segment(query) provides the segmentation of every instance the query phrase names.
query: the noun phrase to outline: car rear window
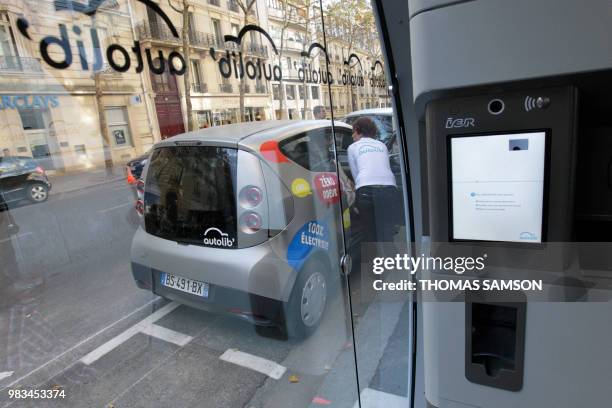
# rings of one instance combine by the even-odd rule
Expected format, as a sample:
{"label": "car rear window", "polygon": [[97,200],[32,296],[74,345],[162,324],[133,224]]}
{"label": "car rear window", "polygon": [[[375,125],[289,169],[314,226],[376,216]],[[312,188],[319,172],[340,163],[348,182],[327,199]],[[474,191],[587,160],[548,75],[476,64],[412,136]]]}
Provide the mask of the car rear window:
{"label": "car rear window", "polygon": [[226,248],[233,248],[237,247],[236,199],[235,195],[236,183],[237,149],[206,146],[170,146],[156,149],[152,154],[146,178],[144,202],[145,206],[145,227],[147,232],[162,238],[183,243]]}

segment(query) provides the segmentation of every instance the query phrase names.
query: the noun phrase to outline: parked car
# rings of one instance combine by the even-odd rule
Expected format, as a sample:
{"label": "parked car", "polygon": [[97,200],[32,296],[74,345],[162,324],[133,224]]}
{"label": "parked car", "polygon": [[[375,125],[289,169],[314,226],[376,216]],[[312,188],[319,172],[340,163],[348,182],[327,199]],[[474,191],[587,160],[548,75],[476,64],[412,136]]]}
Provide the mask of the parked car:
{"label": "parked car", "polygon": [[0,157],[0,188],[6,204],[14,203],[27,199],[35,203],[43,202],[47,200],[51,189],[51,184],[48,179],[45,170],[33,159],[29,157],[13,156],[7,157]]}
{"label": "parked car", "polygon": [[[134,236],[131,250],[132,272],[137,285],[164,297],[201,309],[232,313],[258,325],[279,326],[292,336],[303,337],[314,332],[322,318],[332,290],[337,287],[341,225],[339,218],[341,199],[338,179],[333,160],[333,136],[331,122],[326,120],[307,121],[268,121],[214,127],[176,136],[155,144],[139,185],[139,204],[135,207],[142,213],[143,222]],[[336,134],[349,137],[352,129],[344,124],[335,124]]]}

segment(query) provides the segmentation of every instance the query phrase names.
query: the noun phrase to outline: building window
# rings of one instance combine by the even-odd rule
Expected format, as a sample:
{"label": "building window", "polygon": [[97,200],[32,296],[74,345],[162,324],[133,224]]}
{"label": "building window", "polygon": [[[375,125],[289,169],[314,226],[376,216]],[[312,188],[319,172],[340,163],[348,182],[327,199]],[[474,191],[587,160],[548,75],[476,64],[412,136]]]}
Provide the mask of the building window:
{"label": "building window", "polygon": [[221,24],[219,20],[217,19],[212,18],[211,20],[213,31],[217,45],[221,45],[224,44],[223,36],[221,28]]}
{"label": "building window", "polygon": [[46,129],[45,116],[46,111],[42,109],[28,108],[19,108],[18,111],[22,122],[23,130],[42,130]]}
{"label": "building window", "polygon": [[296,95],[295,94],[295,85],[288,85],[287,84],[286,89],[287,100],[295,100]]}
{"label": "building window", "polygon": [[18,55],[8,17],[5,13],[0,13],[0,69],[17,69],[20,67]]}
{"label": "building window", "polygon": [[106,108],[105,111],[108,129],[110,137],[114,146],[119,147],[126,147],[133,146],[129,128],[129,123],[127,111],[126,107],[114,107],[112,108]]}
{"label": "building window", "polygon": [[312,99],[319,99],[319,90],[318,86],[312,86],[311,89],[311,95]]}
{"label": "building window", "polygon": [[276,100],[280,100],[280,85],[278,84],[274,84],[272,85],[273,93],[273,99]]}
{"label": "building window", "polygon": [[304,87],[305,86],[301,85],[299,87],[298,85],[299,95],[300,99],[303,100],[305,99],[304,91]]}
{"label": "building window", "polygon": [[202,85],[200,63],[198,60],[191,60],[191,78],[192,90],[195,92],[201,93],[205,92]]}

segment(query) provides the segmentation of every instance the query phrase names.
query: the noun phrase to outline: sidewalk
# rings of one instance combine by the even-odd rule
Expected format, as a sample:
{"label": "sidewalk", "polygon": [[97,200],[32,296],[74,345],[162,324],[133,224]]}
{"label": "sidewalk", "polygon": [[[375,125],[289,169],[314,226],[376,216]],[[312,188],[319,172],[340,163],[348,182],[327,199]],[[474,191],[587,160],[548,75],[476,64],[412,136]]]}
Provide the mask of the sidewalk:
{"label": "sidewalk", "polygon": [[75,173],[71,173],[48,175],[49,180],[52,184],[52,192],[56,194],[67,193],[77,191],[88,188],[121,180],[125,180],[125,175],[122,166],[115,166],[110,173],[105,169],[93,169],[86,171]]}

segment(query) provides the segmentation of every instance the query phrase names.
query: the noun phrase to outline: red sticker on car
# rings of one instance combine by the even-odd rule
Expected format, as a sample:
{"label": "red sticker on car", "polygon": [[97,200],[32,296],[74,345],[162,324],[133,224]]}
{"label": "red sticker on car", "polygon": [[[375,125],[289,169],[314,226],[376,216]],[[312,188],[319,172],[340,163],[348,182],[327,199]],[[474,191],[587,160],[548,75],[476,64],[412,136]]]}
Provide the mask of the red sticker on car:
{"label": "red sticker on car", "polygon": [[339,181],[337,175],[334,173],[321,173],[314,177],[314,185],[318,196],[321,201],[327,204],[334,204],[340,202],[340,194]]}

